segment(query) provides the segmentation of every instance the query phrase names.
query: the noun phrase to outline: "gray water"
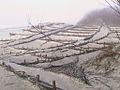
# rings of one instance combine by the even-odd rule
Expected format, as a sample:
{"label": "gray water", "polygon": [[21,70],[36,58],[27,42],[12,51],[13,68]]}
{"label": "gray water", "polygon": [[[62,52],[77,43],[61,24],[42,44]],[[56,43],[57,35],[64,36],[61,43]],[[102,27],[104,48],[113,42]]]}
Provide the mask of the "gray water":
{"label": "gray water", "polygon": [[19,33],[23,31],[23,29],[26,29],[27,27],[28,26],[24,27],[17,27],[7,28],[9,27],[4,28],[0,28],[0,39],[8,39],[10,37],[9,33]]}

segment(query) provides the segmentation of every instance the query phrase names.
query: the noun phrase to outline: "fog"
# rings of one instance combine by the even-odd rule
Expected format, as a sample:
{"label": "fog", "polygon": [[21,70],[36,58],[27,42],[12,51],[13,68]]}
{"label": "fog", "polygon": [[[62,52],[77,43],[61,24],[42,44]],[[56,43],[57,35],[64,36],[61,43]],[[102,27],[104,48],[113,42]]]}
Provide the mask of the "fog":
{"label": "fog", "polygon": [[32,23],[47,22],[66,22],[64,23],[74,24],[78,22],[86,13],[91,11],[92,10],[102,8],[106,6],[105,2],[104,1],[96,0],[62,0],[0,0],[0,27],[13,26],[21,26],[28,25],[28,22],[31,21]]}

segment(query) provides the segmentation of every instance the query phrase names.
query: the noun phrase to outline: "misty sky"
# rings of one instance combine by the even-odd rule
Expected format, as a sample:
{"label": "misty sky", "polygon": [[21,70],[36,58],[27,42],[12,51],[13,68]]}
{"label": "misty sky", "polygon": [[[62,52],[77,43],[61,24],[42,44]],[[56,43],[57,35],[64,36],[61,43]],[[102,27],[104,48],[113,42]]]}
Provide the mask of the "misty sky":
{"label": "misty sky", "polygon": [[103,1],[101,0],[0,0],[0,25],[27,25],[27,23],[29,20],[33,23],[46,22],[63,22],[67,23],[74,24],[87,13],[92,10],[105,7],[106,6],[104,2],[104,0]]}

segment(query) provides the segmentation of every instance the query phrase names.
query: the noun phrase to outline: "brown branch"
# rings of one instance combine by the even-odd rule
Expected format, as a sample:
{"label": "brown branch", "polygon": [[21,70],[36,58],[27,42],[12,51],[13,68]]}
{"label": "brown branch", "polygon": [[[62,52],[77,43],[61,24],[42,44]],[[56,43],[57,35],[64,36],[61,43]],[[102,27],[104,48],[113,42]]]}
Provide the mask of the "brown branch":
{"label": "brown branch", "polygon": [[113,54],[115,54],[120,55],[120,52],[116,52],[111,50],[103,49],[103,51]]}

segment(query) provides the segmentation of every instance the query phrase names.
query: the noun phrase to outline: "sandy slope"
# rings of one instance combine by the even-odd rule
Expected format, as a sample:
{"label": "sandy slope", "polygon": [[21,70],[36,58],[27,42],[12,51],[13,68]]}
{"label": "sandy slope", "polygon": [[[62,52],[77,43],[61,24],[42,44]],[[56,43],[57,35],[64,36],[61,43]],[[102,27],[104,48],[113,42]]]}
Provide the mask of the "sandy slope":
{"label": "sandy slope", "polygon": [[6,70],[0,66],[0,90],[41,90],[39,88],[28,81],[26,80],[24,80],[20,78],[13,73]]}
{"label": "sandy slope", "polygon": [[33,68],[27,67],[26,67],[12,63],[7,63],[7,65],[10,65],[13,69],[14,67],[15,71],[22,71],[26,72],[26,74],[33,76],[35,76],[39,74],[40,76],[40,80],[41,80],[49,84],[51,84],[54,79],[56,82],[57,87],[59,87],[64,90],[96,90],[94,87],[90,86],[89,86],[83,83],[77,79],[73,78],[63,74],[59,74],[47,71],[40,69]]}
{"label": "sandy slope", "polygon": [[[33,33],[30,33],[32,34],[25,37],[27,38],[21,38],[11,41],[13,40],[3,43],[5,44],[1,44],[0,53],[0,60],[2,60],[12,67],[17,71],[23,71],[29,75],[32,76],[40,75],[40,80],[45,82],[51,85],[53,80],[55,80],[57,85],[57,87],[61,88],[65,90],[109,90],[109,87],[107,87],[99,81],[95,80],[96,78],[93,77],[99,77],[99,79],[106,79],[102,77],[104,76],[92,75],[87,75],[90,73],[89,71],[92,70],[90,66],[90,69],[88,68],[88,72],[85,72],[86,75],[89,76],[89,81],[93,83],[91,84],[94,86],[89,86],[82,81],[80,76],[75,78],[76,73],[77,73],[74,69],[74,65],[73,67],[69,66],[71,62],[72,64],[76,62],[75,67],[77,67],[76,69],[82,70],[78,68],[85,64],[90,61],[96,59],[97,56],[101,53],[103,53],[101,49],[102,48],[109,45],[112,41],[116,42],[120,42],[118,38],[113,38],[113,36],[116,37],[116,33],[111,33],[114,31],[109,29],[106,25],[101,27],[98,31],[93,29],[88,29],[79,27],[71,26],[58,29],[60,26],[53,25],[49,27],[47,26],[43,27],[43,31],[45,35],[44,35],[40,33],[41,29],[39,30],[34,29],[36,28],[32,28],[28,31]],[[90,37],[86,38],[86,40],[79,38],[83,38],[83,36],[77,36],[77,41],[74,35],[81,34],[81,32],[86,30],[86,32],[92,33]],[[20,85],[20,90],[27,90],[27,89],[21,89],[24,85],[23,80],[15,76],[14,75],[14,79],[8,78],[11,83],[14,81],[18,80]],[[0,74],[1,76],[6,78],[4,72],[9,72],[1,68],[1,72],[4,74]],[[45,68],[49,68],[52,67],[57,70],[59,70],[54,73],[55,70],[51,71],[45,69]],[[72,72],[73,70],[75,71],[75,73],[73,72],[75,75],[70,77],[69,72]],[[26,63],[27,61],[27,65],[23,66],[19,63]],[[14,90],[15,87],[17,87],[17,82],[14,87],[10,90]],[[77,31],[77,33],[72,32],[71,34],[70,30],[73,31]],[[28,82],[24,84],[27,84],[25,88],[27,88],[27,85],[29,85],[29,82]],[[112,79],[111,81],[107,80],[110,82],[110,86],[113,81]],[[59,74],[58,75],[58,71],[62,71],[64,71]],[[78,73],[78,76],[82,75],[80,74],[82,73]],[[109,44],[104,45],[104,42]],[[4,90],[3,84],[1,86]],[[97,31],[94,34],[93,31]],[[31,88],[34,87],[31,84]],[[21,36],[25,33],[22,33]],[[73,35],[74,36],[69,36],[69,35]],[[33,63],[33,62],[37,62],[38,63]],[[30,89],[28,88],[28,90],[33,90]],[[72,40],[68,40],[68,38],[70,39]],[[70,68],[69,70],[66,68]],[[91,49],[91,52],[87,52],[90,51]],[[68,74],[64,73],[67,72]],[[106,82],[105,80],[102,81]],[[112,86],[116,87],[115,85]],[[18,35],[17,33],[16,36]],[[62,70],[59,69],[64,69]],[[1,81],[4,82],[6,81]]]}

